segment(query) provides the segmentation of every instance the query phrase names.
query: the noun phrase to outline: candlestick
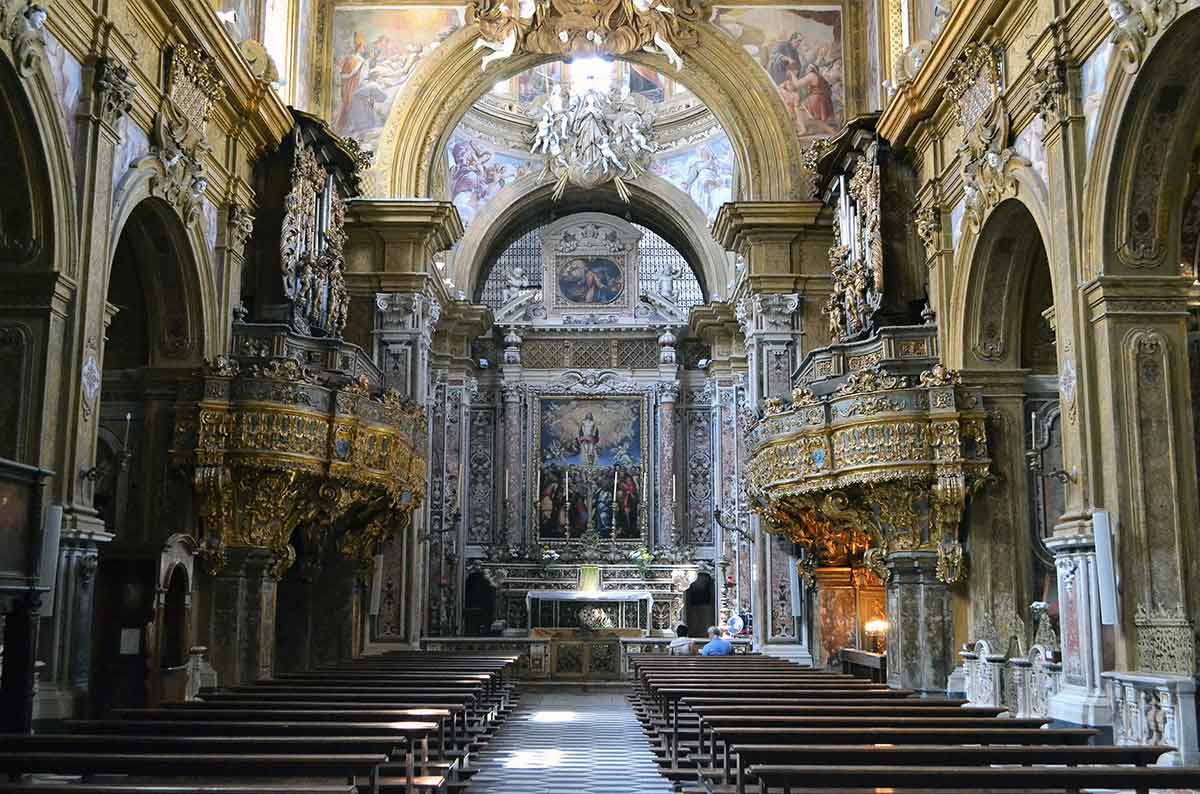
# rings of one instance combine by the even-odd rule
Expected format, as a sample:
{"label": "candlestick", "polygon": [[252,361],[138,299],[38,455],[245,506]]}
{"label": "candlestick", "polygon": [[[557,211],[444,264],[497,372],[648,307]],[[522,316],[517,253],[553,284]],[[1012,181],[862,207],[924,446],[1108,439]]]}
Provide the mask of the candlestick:
{"label": "candlestick", "polygon": [[618,475],[616,470],[614,468],[614,476],[613,491],[612,500],[613,508],[615,511],[615,507],[617,500],[617,487]]}
{"label": "candlestick", "polygon": [[1036,411],[1031,412],[1031,443],[1030,450],[1036,450],[1037,448],[1036,434],[1037,416]]}
{"label": "candlestick", "polygon": [[569,503],[569,469],[567,469],[565,475],[565,486],[564,490],[565,492],[564,497],[565,501]]}
{"label": "candlestick", "polygon": [[122,445],[122,451],[127,451],[129,442],[131,423],[132,414],[128,411],[125,416],[125,428],[124,437]]}
{"label": "candlestick", "polygon": [[673,502],[676,500],[676,475],[672,474],[672,485],[671,498]]}

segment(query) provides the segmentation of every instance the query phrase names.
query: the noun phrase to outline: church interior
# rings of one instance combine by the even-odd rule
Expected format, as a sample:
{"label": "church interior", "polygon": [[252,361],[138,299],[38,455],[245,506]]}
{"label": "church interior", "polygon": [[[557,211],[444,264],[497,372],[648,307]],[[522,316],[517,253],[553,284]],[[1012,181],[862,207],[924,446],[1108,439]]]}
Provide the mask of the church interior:
{"label": "church interior", "polygon": [[0,510],[0,794],[523,794],[1199,790],[1200,426],[1200,0],[0,0]]}

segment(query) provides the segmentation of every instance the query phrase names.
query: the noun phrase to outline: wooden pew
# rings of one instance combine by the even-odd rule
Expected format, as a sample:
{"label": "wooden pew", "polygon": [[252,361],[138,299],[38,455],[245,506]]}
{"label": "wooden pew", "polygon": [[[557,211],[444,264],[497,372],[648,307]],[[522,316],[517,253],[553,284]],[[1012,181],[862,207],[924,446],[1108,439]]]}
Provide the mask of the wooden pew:
{"label": "wooden pew", "polygon": [[1155,763],[1160,756],[1172,748],[1161,746],[1044,746],[1040,747],[1008,746],[917,745],[913,746],[845,745],[770,745],[738,744],[731,748],[731,754],[736,760],[732,776],[727,768],[720,770],[721,788],[706,781],[706,789],[713,794],[744,794],[748,783],[746,767],[758,765],[826,765],[839,764],[862,765],[900,765],[909,766],[936,765],[950,759],[958,766],[1003,764],[1016,765],[1049,764],[1071,765],[1092,764],[1127,764],[1144,766]]}
{"label": "wooden pew", "polygon": [[884,788],[901,791],[908,789],[971,791],[1050,789],[1077,791],[1081,789],[1131,789],[1140,794],[1148,794],[1151,789],[1181,788],[1190,789],[1200,787],[1200,768],[1160,767],[1090,766],[1076,767],[888,766],[871,766],[757,765],[749,767],[749,773],[758,779],[763,794],[771,787],[777,787],[784,793],[843,789]]}

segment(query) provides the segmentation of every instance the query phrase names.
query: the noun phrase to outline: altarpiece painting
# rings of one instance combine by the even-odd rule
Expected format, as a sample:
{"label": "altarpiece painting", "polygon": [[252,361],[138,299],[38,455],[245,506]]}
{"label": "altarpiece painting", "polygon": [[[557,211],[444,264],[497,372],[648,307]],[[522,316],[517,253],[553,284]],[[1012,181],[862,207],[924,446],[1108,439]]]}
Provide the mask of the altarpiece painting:
{"label": "altarpiece painting", "polygon": [[537,397],[534,413],[534,457],[538,464],[534,518],[536,534],[541,542],[569,541],[590,535],[609,543],[645,543],[647,474],[646,401],[641,396],[563,397]]}

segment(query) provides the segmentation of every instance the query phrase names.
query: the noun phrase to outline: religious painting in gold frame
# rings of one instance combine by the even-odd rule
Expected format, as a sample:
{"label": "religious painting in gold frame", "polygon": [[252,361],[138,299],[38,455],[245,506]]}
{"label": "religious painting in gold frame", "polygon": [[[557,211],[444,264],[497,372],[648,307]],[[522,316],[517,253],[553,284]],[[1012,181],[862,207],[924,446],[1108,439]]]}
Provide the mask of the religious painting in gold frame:
{"label": "religious painting in gold frame", "polygon": [[550,395],[535,397],[532,414],[533,424],[531,458],[535,462],[534,503],[531,513],[534,533],[539,542],[552,544],[576,541],[586,536],[602,543],[638,545],[646,543],[648,526],[649,465],[647,405],[645,396],[597,396]]}

